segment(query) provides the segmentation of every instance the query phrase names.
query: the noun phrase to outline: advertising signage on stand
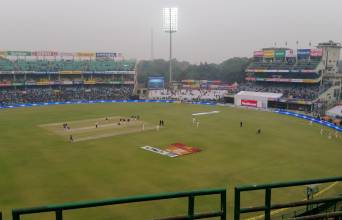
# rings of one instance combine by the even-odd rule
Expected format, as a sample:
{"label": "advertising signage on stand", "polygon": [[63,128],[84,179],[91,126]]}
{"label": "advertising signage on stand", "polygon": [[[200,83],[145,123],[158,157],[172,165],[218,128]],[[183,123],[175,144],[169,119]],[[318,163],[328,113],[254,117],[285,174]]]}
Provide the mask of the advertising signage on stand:
{"label": "advertising signage on stand", "polygon": [[310,55],[311,50],[309,49],[298,49],[297,52],[298,58],[308,58]]}
{"label": "advertising signage on stand", "polygon": [[74,53],[68,52],[60,52],[59,55],[61,57],[73,57],[76,55]]}
{"label": "advertising signage on stand", "polygon": [[96,54],[93,52],[78,52],[77,54],[76,52],[76,56],[81,57],[95,57]]}
{"label": "advertising signage on stand", "polygon": [[322,57],[323,53],[323,49],[321,48],[317,49],[311,49],[310,56],[313,57]]}
{"label": "advertising signage on stand", "polygon": [[58,56],[58,52],[54,51],[34,51],[33,53],[32,51],[32,56],[49,56],[53,57]]}
{"label": "advertising signage on stand", "polygon": [[99,52],[97,53],[96,54],[96,58],[115,58],[117,57],[117,53],[107,52]]}
{"label": "advertising signage on stand", "polygon": [[267,58],[274,58],[275,52],[274,50],[264,50],[263,53],[264,53],[264,57]]}
{"label": "advertising signage on stand", "polygon": [[34,52],[28,51],[0,51],[0,56],[17,57],[24,57],[22,56],[29,57],[37,57],[35,58],[42,57],[53,57],[68,58],[68,59],[76,57],[81,58],[91,58],[95,57],[100,59],[101,58],[109,58],[115,60],[123,60],[124,58],[123,54],[121,53],[109,52],[75,52],[77,53],[67,52],[47,51],[32,51]]}
{"label": "advertising signage on stand", "polygon": [[285,50],[276,50],[275,53],[275,57],[278,58],[284,58],[285,56]]}
{"label": "advertising signage on stand", "polygon": [[257,107],[257,100],[246,100],[242,99],[241,102],[241,106],[256,107]]}
{"label": "advertising signage on stand", "polygon": [[27,51],[7,51],[6,54],[8,56],[31,56],[31,52]]}
{"label": "advertising signage on stand", "polygon": [[263,57],[264,55],[264,51],[254,51],[254,57]]}
{"label": "advertising signage on stand", "polygon": [[284,55],[288,58],[291,58],[296,57],[296,56],[293,50],[292,49],[288,49],[287,51],[286,49],[286,55]]}

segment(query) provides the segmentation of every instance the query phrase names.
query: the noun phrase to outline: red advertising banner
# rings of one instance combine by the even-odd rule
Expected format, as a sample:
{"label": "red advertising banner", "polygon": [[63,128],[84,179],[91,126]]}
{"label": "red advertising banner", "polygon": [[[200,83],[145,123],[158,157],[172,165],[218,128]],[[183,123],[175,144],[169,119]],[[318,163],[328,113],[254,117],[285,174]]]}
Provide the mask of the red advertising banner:
{"label": "red advertising banner", "polygon": [[317,49],[311,49],[310,54],[311,57],[321,57],[323,54],[323,49],[321,48]]}
{"label": "red advertising banner", "polygon": [[241,104],[242,106],[257,107],[257,101],[255,100],[241,100]]}

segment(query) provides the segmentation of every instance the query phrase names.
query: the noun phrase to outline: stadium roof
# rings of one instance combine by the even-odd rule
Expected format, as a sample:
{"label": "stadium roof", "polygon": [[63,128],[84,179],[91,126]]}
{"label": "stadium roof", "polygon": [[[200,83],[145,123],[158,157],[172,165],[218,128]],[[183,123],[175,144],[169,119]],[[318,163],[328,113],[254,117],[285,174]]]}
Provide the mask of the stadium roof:
{"label": "stadium roof", "polygon": [[261,97],[271,99],[277,99],[282,97],[284,95],[281,93],[276,93],[260,92],[245,91],[241,91],[236,95],[248,96],[257,97]]}

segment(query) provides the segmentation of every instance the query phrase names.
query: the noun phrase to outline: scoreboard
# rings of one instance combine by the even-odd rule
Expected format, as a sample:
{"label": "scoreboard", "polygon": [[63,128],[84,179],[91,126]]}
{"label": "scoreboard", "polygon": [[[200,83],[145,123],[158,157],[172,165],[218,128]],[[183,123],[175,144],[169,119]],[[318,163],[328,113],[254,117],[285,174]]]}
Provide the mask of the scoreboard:
{"label": "scoreboard", "polygon": [[148,80],[148,89],[164,89],[165,83],[165,78],[161,76],[162,77],[149,77]]}

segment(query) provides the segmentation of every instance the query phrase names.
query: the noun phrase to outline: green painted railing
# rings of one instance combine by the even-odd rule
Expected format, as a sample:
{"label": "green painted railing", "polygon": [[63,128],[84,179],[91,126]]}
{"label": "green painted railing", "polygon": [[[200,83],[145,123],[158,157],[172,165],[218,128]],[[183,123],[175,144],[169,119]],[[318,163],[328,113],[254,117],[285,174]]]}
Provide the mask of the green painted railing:
{"label": "green painted railing", "polygon": [[[95,207],[113,205],[141,202],[171,199],[188,197],[188,212],[186,216],[177,217],[177,219],[186,219],[191,220],[196,219],[200,219],[212,217],[220,217],[221,220],[226,220],[227,212],[227,201],[226,197],[227,193],[226,189],[213,189],[209,190],[202,190],[186,192],[167,193],[161,194],[138,196],[122,198],[116,198],[105,200],[89,201],[72,203],[68,203],[57,205],[52,205],[37,207],[28,208],[12,209],[12,220],[20,220],[21,215],[26,215],[31,214],[49,212],[55,212],[55,220],[63,220],[63,211],[68,210],[88,208]],[[204,196],[206,195],[220,195],[220,210],[216,212],[196,214],[194,210],[195,204],[195,197],[200,196]],[[176,219],[174,218],[165,218],[168,219]]]}
{"label": "green painted railing", "polygon": [[[308,200],[296,202],[279,204],[271,204],[271,197],[272,189],[279,188],[283,188],[296,186],[316,184],[342,181],[342,176],[338,177],[334,177],[321,179],[316,179],[297,181],[266,184],[254,185],[243,185],[235,187],[234,216],[234,220],[240,220],[240,215],[243,213],[250,213],[255,212],[264,211],[264,220],[271,220],[271,210],[285,208],[302,206],[310,204],[320,204],[328,202],[342,201],[342,196],[326,198],[324,199]],[[255,207],[241,208],[241,203],[240,201],[242,192],[250,191],[254,191],[257,190],[265,190],[265,194],[264,205]]]}

